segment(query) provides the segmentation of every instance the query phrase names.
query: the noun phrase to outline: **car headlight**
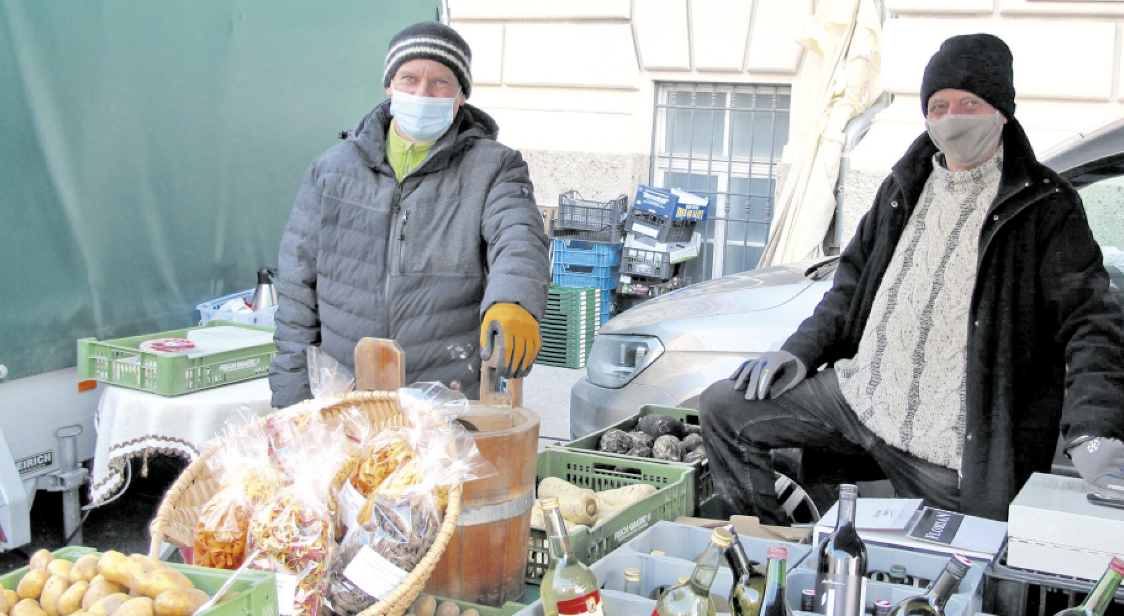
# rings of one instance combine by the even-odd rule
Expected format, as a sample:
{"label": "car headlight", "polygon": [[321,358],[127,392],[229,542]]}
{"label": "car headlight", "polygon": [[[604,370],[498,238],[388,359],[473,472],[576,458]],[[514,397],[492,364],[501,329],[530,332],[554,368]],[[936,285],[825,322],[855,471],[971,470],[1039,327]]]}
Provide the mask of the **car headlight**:
{"label": "car headlight", "polygon": [[657,337],[643,336],[598,335],[593,345],[587,363],[587,372],[590,382],[595,385],[607,388],[619,388],[625,385],[663,354],[663,347]]}

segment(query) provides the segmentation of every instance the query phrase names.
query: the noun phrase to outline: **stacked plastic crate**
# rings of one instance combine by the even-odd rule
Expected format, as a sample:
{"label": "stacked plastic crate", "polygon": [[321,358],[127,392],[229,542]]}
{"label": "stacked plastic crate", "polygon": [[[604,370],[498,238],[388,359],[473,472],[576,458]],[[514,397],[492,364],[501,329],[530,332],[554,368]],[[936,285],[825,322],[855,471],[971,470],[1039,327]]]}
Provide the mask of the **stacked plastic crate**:
{"label": "stacked plastic crate", "polygon": [[551,237],[553,241],[553,282],[563,287],[582,288],[594,287],[600,290],[600,305],[599,324],[609,320],[620,265],[624,231],[624,222],[629,200],[624,194],[610,201],[601,202],[584,199],[576,190],[560,194],[557,216],[551,223]]}
{"label": "stacked plastic crate", "polygon": [[699,255],[700,237],[695,231],[697,224],[706,218],[708,200],[700,196],[675,190],[666,190],[639,185],[632,207],[627,211],[626,236],[617,290],[617,294],[645,300],[689,284],[689,279],[674,274],[674,265]]}
{"label": "stacked plastic crate", "polygon": [[549,292],[547,309],[540,324],[540,333],[543,344],[535,363],[568,368],[580,368],[584,366],[594,339],[600,326],[601,302],[601,290],[596,288],[571,288],[553,284]]}

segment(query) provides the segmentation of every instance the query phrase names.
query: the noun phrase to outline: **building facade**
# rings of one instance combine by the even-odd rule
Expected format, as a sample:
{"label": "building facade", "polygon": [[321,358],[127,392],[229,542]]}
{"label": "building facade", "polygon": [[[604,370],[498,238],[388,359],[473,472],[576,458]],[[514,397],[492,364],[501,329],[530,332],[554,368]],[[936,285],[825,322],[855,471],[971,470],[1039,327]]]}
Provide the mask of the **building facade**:
{"label": "building facade", "polygon": [[[810,130],[814,114],[805,108],[802,87],[822,66],[821,58],[795,42],[809,27],[817,3],[808,0],[449,0],[451,23],[472,45],[474,88],[471,102],[491,113],[501,125],[500,140],[521,151],[529,164],[539,204],[552,205],[562,191],[577,190],[587,199],[606,200],[634,191],[638,182],[706,194],[712,199],[703,252],[686,273],[695,281],[755,268],[773,219],[775,196],[800,137]],[[918,93],[924,66],[941,41],[954,34],[988,31],[1004,39],[1014,51],[1018,115],[1039,153],[1093,127],[1124,115],[1121,91],[1124,72],[1124,1],[1012,0],[886,0],[882,5],[881,87],[894,96],[851,155],[844,185],[840,240],[846,243],[888,169],[924,129]]]}

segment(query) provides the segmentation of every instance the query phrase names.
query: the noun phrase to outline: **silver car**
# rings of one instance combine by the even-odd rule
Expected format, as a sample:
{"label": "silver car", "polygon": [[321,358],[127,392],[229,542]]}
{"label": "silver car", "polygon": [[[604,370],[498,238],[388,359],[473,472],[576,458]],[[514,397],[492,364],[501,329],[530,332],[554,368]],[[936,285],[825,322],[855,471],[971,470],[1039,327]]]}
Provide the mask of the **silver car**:
{"label": "silver car", "polygon": [[[648,404],[697,408],[698,395],[711,383],[730,376],[744,361],[779,347],[811,313],[831,286],[836,264],[835,258],[816,263],[797,263],[744,272],[701,283],[649,300],[607,322],[600,330],[587,361],[587,376],[572,386],[570,406],[571,437],[586,435],[636,413],[640,406]],[[1124,266],[1124,119],[1076,137],[1043,154],[1042,161],[1068,178],[1081,193],[1094,234],[1104,253],[1105,262],[1119,299],[1124,280],[1119,269]]]}

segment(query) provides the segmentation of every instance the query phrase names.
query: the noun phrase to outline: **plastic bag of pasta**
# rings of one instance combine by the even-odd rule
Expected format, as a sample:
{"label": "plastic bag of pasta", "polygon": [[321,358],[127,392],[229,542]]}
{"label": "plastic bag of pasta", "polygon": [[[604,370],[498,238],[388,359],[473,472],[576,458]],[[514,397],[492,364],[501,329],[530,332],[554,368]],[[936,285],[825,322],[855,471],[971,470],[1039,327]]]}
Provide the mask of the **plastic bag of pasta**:
{"label": "plastic bag of pasta", "polygon": [[271,460],[269,453],[269,443],[260,424],[252,421],[244,426],[228,425],[224,436],[216,445],[206,464],[211,475],[219,484],[219,488],[200,510],[194,534],[192,564],[217,569],[237,569],[242,563],[245,556],[249,519],[255,506],[270,498],[289,481]]}
{"label": "plastic bag of pasta", "polygon": [[302,430],[284,431],[287,452],[280,459],[292,482],[260,504],[250,519],[247,550],[250,554],[261,550],[251,564],[253,568],[275,572],[277,580],[279,604],[292,607],[292,616],[318,616],[328,587],[329,566],[335,549],[334,519],[329,504],[330,485],[340,468],[346,448],[346,436],[336,423],[314,419]]}

